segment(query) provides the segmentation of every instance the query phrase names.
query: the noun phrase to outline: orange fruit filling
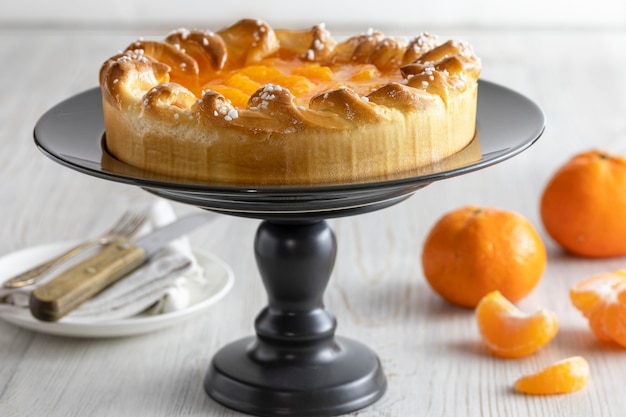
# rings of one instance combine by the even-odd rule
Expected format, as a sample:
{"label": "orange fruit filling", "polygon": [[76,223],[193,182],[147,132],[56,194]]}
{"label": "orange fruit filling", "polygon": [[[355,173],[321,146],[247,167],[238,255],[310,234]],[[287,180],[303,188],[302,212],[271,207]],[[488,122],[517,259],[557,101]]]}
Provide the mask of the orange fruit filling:
{"label": "orange fruit filling", "polygon": [[613,272],[598,274],[579,282],[570,289],[570,298],[574,306],[588,319],[590,328],[598,339],[609,342],[614,342],[626,348],[626,270],[619,270]]}
{"label": "orange fruit filling", "polygon": [[543,309],[538,310],[532,314],[525,314],[498,292],[494,291],[485,296],[476,307],[476,318],[482,339],[486,347],[496,356],[507,358],[518,358],[532,354],[549,343],[555,336],[558,330],[558,321],[553,312]]}
{"label": "orange fruit filling", "polygon": [[604,257],[626,255],[626,218],[623,214],[626,210],[626,158],[613,155],[600,151],[591,151],[576,155],[567,162],[555,173],[546,186],[541,197],[540,210],[542,221],[548,233],[559,245],[572,254],[589,257]]}
{"label": "orange fruit filling", "polygon": [[279,58],[270,58],[261,61],[257,64],[213,74],[213,77],[204,84],[202,89],[215,91],[221,93],[226,99],[230,100],[234,107],[245,108],[250,97],[253,93],[266,84],[275,84],[288,89],[296,98],[296,105],[307,105],[311,98],[319,94],[344,86],[352,89],[363,97],[376,89],[391,82],[400,82],[402,78],[400,71],[382,73],[376,66],[369,64],[338,64],[323,65],[304,62],[297,60],[287,60]]}
{"label": "orange fruit filling", "polygon": [[575,356],[559,361],[544,368],[535,373],[521,377],[515,382],[514,386],[516,390],[522,393],[540,395],[561,394],[568,393],[580,390],[587,384],[590,374],[589,366],[587,362],[583,357]]}
{"label": "orange fruit filling", "polygon": [[483,296],[493,291],[499,291],[510,301],[515,302],[526,296],[539,282],[546,264],[546,252],[542,240],[530,222],[522,216],[515,213],[497,209],[468,206],[453,211],[445,215],[433,226],[426,239],[422,253],[423,272],[427,281],[436,293],[452,304],[474,309]]}
{"label": "orange fruit filling", "polygon": [[334,74],[332,70],[327,66],[322,66],[318,64],[309,64],[295,67],[292,71],[292,74],[299,75],[303,76],[311,80],[328,82],[333,81]]}

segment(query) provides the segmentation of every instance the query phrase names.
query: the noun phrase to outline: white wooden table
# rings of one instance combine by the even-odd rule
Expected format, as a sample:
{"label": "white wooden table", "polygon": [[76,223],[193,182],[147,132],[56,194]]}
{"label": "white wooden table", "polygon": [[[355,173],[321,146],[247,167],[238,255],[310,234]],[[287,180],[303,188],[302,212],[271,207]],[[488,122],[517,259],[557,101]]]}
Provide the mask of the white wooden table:
{"label": "white wooden table", "polygon": [[[535,100],[547,115],[547,129],[541,140],[526,152],[499,165],[465,176],[433,184],[399,205],[369,214],[332,220],[339,244],[338,259],[324,300],[339,320],[338,333],[365,342],[380,355],[390,386],[382,400],[354,416],[621,416],[626,406],[626,351],[597,342],[588,330],[586,322],[571,305],[566,292],[573,283],[592,274],[624,267],[624,259],[588,260],[567,257],[546,237],[538,217],[538,200],[544,185],[556,167],[576,152],[596,147],[626,155],[626,34],[622,32],[490,32],[450,30],[451,34],[469,41],[483,60],[483,78],[508,86]],[[253,258],[252,241],[259,221],[225,216],[210,229],[190,235],[194,246],[216,254],[232,266],[237,280],[227,297],[196,319],[162,331],[141,336],[101,340],[57,337],[29,331],[0,321],[0,414],[4,417],[42,416],[59,417],[82,416],[239,416],[206,396],[201,383],[213,354],[224,344],[252,333],[252,320],[267,301]],[[44,111],[71,95],[95,86],[101,61],[145,33],[0,29],[0,255],[37,245],[92,236],[101,231],[132,202],[153,200],[153,196],[139,189],[86,176],[60,166],[44,157],[33,145],[32,128]],[[541,284],[519,306],[529,311],[541,305],[556,311],[561,331],[550,345],[533,356],[517,360],[501,360],[488,355],[481,345],[472,311],[455,308],[441,301],[425,283],[420,264],[421,245],[430,227],[443,213],[466,204],[493,206],[518,212],[530,219],[544,236],[550,258]],[[511,384],[520,375],[572,354],[587,357],[593,375],[585,390],[564,396],[531,397],[515,394]],[[178,213],[196,210],[176,203]]]}

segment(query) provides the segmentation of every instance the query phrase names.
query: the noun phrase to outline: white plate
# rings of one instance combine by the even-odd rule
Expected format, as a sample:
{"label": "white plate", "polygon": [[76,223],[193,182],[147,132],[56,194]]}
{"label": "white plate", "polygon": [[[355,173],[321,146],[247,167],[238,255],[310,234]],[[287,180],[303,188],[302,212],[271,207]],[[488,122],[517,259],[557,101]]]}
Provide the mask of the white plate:
{"label": "white plate", "polygon": [[[0,311],[0,319],[27,329],[49,334],[66,336],[98,338],[136,335],[155,331],[176,324],[201,312],[225,296],[232,287],[234,282],[234,275],[230,267],[214,255],[194,250],[193,252],[203,269],[209,284],[201,286],[189,279],[187,283],[191,300],[190,305],[186,308],[178,311],[156,315],[146,316],[139,316],[118,320],[94,323],[44,322],[34,319],[28,310],[9,310]],[[73,242],[60,242],[25,249],[0,257],[0,283],[22,271],[59,253],[71,246]]]}

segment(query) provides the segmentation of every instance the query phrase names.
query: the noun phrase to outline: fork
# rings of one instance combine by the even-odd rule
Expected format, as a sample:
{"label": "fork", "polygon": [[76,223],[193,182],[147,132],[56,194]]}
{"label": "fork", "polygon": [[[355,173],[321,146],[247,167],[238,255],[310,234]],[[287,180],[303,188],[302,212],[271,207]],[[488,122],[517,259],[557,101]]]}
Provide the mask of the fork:
{"label": "fork", "polygon": [[149,217],[147,211],[139,213],[135,213],[127,212],[122,215],[109,230],[97,237],[83,242],[71,248],[65,252],[8,280],[3,283],[3,287],[11,289],[18,288],[32,284],[40,280],[48,271],[66,261],[76,256],[89,248],[99,245],[104,246],[109,244],[117,238],[122,237],[129,239],[133,237],[147,221]]}

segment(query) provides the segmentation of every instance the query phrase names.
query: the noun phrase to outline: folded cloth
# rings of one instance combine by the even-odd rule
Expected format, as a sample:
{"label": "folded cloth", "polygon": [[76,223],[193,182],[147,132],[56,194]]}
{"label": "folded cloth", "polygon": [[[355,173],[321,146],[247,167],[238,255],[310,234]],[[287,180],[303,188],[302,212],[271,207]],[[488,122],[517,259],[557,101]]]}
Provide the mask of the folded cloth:
{"label": "folded cloth", "polygon": [[[171,242],[166,246],[147,263],[90,299],[60,320],[64,322],[99,322],[127,318],[141,313],[154,315],[179,310],[188,306],[190,298],[185,285],[188,279],[202,284],[205,279],[203,271],[192,252],[188,239],[184,236]],[[149,220],[138,235],[145,234],[155,228],[161,227],[176,220],[175,212],[167,201],[159,199],[147,209],[149,213]],[[3,310],[27,308],[30,293],[37,285],[11,290],[2,290],[0,297],[4,302],[1,306]]]}

